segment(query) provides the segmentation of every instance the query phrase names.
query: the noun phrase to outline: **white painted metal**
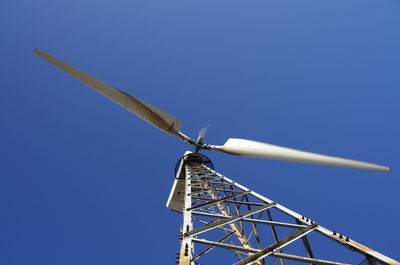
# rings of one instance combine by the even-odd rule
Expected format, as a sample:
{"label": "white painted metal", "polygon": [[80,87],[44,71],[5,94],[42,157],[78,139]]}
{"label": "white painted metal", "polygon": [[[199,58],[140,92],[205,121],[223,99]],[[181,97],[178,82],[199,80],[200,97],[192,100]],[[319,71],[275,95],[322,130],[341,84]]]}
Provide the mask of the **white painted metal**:
{"label": "white painted metal", "polygon": [[391,170],[389,167],[360,161],[325,155],[308,152],[274,145],[250,140],[231,138],[222,146],[211,146],[211,149],[235,155],[258,158],[287,161],[313,164],[348,168],[387,172]]}
{"label": "white painted metal", "polygon": [[[400,265],[400,263],[392,259],[353,240],[346,241],[344,237],[340,239],[339,235],[335,236],[333,231],[319,225],[316,230],[316,231],[325,236],[339,243],[344,246],[349,248],[353,251],[357,251],[357,252],[362,254],[366,254],[374,258],[384,264],[396,265]],[[276,202],[275,208],[286,214],[291,216],[306,225],[310,225],[310,222],[303,219],[303,216],[298,213],[283,206]],[[251,191],[250,194],[259,199],[267,203],[272,203],[274,201],[254,191]],[[226,182],[232,182],[231,179],[219,173],[218,172],[203,165],[203,167],[218,176],[223,177]],[[238,183],[236,181],[234,185],[244,191],[249,191],[251,190]]]}
{"label": "white painted metal", "polygon": [[[183,169],[184,162],[183,159],[180,162],[179,167],[176,174],[172,188],[166,204],[166,207],[174,211],[182,213],[183,212],[184,204],[185,180],[185,173]],[[189,151],[186,151],[184,155],[185,156],[191,153],[193,153]]]}
{"label": "white painted metal", "polygon": [[[42,58],[95,90],[116,103],[158,128],[187,142],[194,144],[198,147],[203,141],[207,128],[202,128],[198,137],[197,142],[191,139],[179,131],[181,124],[179,120],[165,112],[153,106],[107,84],[85,73],[55,57],[37,49],[34,49],[34,53]],[[380,171],[390,171],[389,167],[353,160],[330,156],[322,155],[279,146],[248,140],[231,138],[222,146],[209,146],[211,150],[215,150],[236,155],[267,159],[288,161],[350,168]]]}
{"label": "white painted metal", "polygon": [[[235,155],[278,160],[360,169],[379,171],[390,171],[389,167],[370,163],[308,152],[249,140],[231,138],[222,146],[202,145],[206,129],[201,129],[197,142],[179,131],[181,123],[176,118],[161,110],[129,95],[101,81],[42,51],[35,49],[34,53],[87,85],[111,100],[130,111],[154,126],[195,146],[196,150],[207,149],[219,151]],[[219,202],[240,204],[245,202],[228,201],[233,195],[227,197],[220,201],[208,191],[213,190],[219,192],[219,188],[230,186],[231,189],[236,188],[266,203],[271,205],[272,201],[232,181],[204,165],[200,166],[214,174],[225,183],[218,186],[211,186],[205,185],[203,189],[197,190],[208,181],[203,181],[199,184],[197,177],[193,179],[200,187],[191,186],[190,164],[185,164],[182,160],[173,186],[167,202],[167,208],[183,213],[184,218],[183,234],[179,265],[193,265],[194,261],[191,257],[194,251],[192,241],[197,239],[192,238],[193,234],[202,232],[228,224],[241,243],[245,247],[245,251],[250,252],[251,246],[243,232],[232,222],[241,221],[251,222],[255,224],[279,225],[298,228],[315,223],[278,204],[260,207],[273,207],[293,217],[304,225],[286,223],[245,218],[249,214],[257,212],[260,209],[254,209],[244,213],[230,216],[226,209]],[[196,212],[192,213],[192,196],[206,191],[210,194],[211,199],[217,201],[218,208],[223,215],[222,220],[197,230],[193,230],[192,217]],[[365,255],[370,263],[377,261],[387,264],[400,265],[400,263],[391,259],[356,242],[335,233],[321,226],[315,226],[316,231],[355,251]],[[306,258],[290,255],[291,259],[302,260]],[[289,242],[280,241],[280,248]],[[260,259],[264,256],[264,252],[260,252]],[[267,250],[266,254],[275,254]],[[257,231],[253,226],[254,235]],[[314,263],[315,259],[307,260]],[[208,202],[203,205],[213,205]],[[233,189],[227,192],[234,193]],[[192,153],[187,151],[184,155]],[[223,243],[217,243],[221,245],[228,245]],[[283,253],[278,254],[284,257]],[[191,191],[192,187],[196,191]]]}
{"label": "white painted metal", "polygon": [[129,95],[91,76],[68,64],[57,58],[35,48],[34,53],[42,58],[85,84],[111,100],[158,128],[168,133],[178,137],[182,137],[178,134],[181,122],[167,113],[151,105]]}
{"label": "white painted metal", "polygon": [[189,168],[186,164],[185,173],[185,184],[184,201],[183,218],[182,237],[180,254],[179,265],[194,265],[194,261],[192,260],[194,249],[192,239],[193,237],[186,234],[193,229],[192,216],[190,209],[192,205],[192,201],[189,195],[191,191],[190,185],[191,181],[189,172]]}
{"label": "white painted metal", "polygon": [[261,259],[267,256],[269,256],[286,246],[316,229],[317,229],[318,224],[313,224],[308,227],[304,228],[282,240],[278,242],[277,242],[270,246],[234,264],[235,265],[247,265],[252,264]]}

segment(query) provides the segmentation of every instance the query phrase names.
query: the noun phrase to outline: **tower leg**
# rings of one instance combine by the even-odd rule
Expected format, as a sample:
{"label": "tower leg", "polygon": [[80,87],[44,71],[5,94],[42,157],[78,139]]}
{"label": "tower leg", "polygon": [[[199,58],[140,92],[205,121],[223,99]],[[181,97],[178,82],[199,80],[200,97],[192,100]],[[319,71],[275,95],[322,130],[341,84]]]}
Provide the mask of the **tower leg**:
{"label": "tower leg", "polygon": [[184,200],[183,215],[182,238],[181,243],[180,254],[179,265],[193,265],[193,249],[192,236],[188,236],[187,233],[193,229],[192,219],[191,206],[191,172],[190,167],[187,163],[185,166],[185,177]]}
{"label": "tower leg", "polygon": [[[313,244],[312,235],[323,235],[322,240],[328,239],[341,245],[343,251],[362,254],[352,259],[358,259],[357,264],[363,264],[374,265],[379,264],[400,265],[400,263],[341,234],[324,228],[312,220],[293,211],[239,184],[213,170],[199,159],[200,154],[189,154],[181,165],[182,175],[184,175],[184,183],[177,194],[183,193],[185,195],[181,198],[183,221],[179,265],[191,265],[200,264],[200,261],[220,249],[224,249],[233,252],[231,264],[251,264],[266,265],[268,259],[272,260],[267,264],[274,264],[280,259],[282,265],[289,260],[303,263],[336,265],[355,264],[354,260],[346,260],[348,255],[334,254],[329,258],[317,258],[319,243]],[[272,231],[272,236],[268,231]],[[280,237],[278,239],[278,229]],[[196,254],[194,246],[198,252]],[[364,256],[364,261],[360,261]]]}

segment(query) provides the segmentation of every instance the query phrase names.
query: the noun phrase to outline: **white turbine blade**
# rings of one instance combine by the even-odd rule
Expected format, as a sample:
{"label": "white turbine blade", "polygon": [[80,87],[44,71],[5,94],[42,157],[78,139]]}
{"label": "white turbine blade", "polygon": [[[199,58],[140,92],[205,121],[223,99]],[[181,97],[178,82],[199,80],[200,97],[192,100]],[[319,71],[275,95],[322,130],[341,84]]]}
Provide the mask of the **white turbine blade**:
{"label": "white turbine blade", "polygon": [[337,157],[330,156],[308,152],[284,147],[269,144],[250,140],[230,138],[223,146],[210,146],[210,150],[216,150],[235,155],[258,158],[266,159],[287,161],[313,164],[348,168],[389,172],[390,168],[385,166],[359,161]]}
{"label": "white turbine blade", "polygon": [[180,121],[167,113],[149,104],[135,98],[81,71],[55,57],[37,49],[34,49],[34,53],[42,58],[85,84],[103,95],[151,124],[160,129],[172,135],[182,138],[179,133],[180,125]]}

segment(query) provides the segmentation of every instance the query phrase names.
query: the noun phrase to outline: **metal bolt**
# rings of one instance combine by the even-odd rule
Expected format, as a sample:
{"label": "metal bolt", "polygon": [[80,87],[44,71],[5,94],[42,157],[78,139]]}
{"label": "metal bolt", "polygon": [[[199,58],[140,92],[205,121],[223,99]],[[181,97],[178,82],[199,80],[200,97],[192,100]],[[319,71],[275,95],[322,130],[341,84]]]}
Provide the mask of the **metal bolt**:
{"label": "metal bolt", "polygon": [[335,231],[333,231],[333,235],[336,236],[337,235]]}
{"label": "metal bolt", "polygon": [[340,233],[339,238],[343,238],[343,235],[341,234]]}
{"label": "metal bolt", "polygon": [[350,241],[349,237],[346,237],[346,241],[349,242]]}
{"label": "metal bolt", "polygon": [[187,256],[188,256],[188,245],[186,242],[185,247],[185,251],[184,255]]}

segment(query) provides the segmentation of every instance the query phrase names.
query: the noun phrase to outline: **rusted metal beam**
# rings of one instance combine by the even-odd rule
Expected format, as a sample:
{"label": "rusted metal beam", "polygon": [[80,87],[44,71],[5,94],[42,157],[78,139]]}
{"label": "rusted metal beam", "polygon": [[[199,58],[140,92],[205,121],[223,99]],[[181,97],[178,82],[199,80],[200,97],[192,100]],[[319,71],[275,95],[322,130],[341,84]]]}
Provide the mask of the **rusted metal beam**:
{"label": "rusted metal beam", "polygon": [[234,264],[235,265],[244,265],[251,264],[272,254],[279,249],[291,243],[299,238],[316,229],[319,226],[315,223],[295,233],[276,243],[275,243],[268,247]]}

